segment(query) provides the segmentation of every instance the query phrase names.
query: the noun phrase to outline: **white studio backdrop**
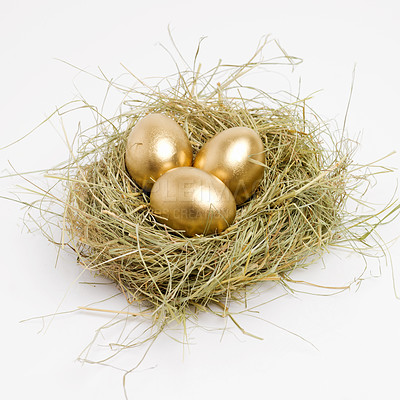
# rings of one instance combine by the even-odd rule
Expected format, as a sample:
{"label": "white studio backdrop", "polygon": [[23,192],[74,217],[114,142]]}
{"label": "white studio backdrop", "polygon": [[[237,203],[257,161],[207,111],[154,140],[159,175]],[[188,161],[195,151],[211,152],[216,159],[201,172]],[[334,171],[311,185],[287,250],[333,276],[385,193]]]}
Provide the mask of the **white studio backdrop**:
{"label": "white studio backdrop", "polygon": [[[213,1],[193,2],[172,0],[147,2],[129,1],[26,1],[1,2],[0,14],[1,72],[0,110],[1,122],[0,147],[20,138],[46,118],[59,106],[82,94],[89,103],[101,105],[106,87],[102,82],[59,60],[63,60],[88,72],[98,74],[100,67],[109,78],[117,78],[125,71],[121,63],[141,78],[166,75],[175,72],[175,65],[160,43],[172,48],[168,33],[168,24],[182,54],[192,61],[200,37],[206,36],[200,56],[203,66],[214,66],[220,58],[227,63],[243,63],[253,54],[262,35],[271,34],[289,54],[305,60],[292,72],[290,68],[275,68],[248,78],[270,92],[298,90],[301,77],[301,95],[315,93],[311,104],[322,117],[343,123],[355,67],[354,88],[347,121],[347,133],[361,142],[356,160],[363,163],[378,159],[400,148],[400,130],[398,122],[400,79],[398,71],[400,31],[398,20],[400,7],[396,1],[340,1],[332,3],[313,1]],[[159,337],[138,369],[126,378],[126,389],[130,399],[274,398],[278,400],[295,399],[398,399],[398,379],[400,364],[400,301],[396,299],[393,286],[396,281],[400,293],[400,245],[398,241],[391,246],[391,260],[367,260],[366,280],[342,293],[331,296],[297,293],[279,298],[258,308],[258,314],[238,318],[246,330],[265,339],[261,341],[244,335],[232,324],[208,315],[200,315],[197,328],[189,331],[189,345],[184,345],[164,334]],[[81,271],[73,254],[60,253],[56,269],[57,249],[39,234],[29,234],[23,220],[24,212],[20,205],[0,198],[2,266],[1,294],[2,326],[0,332],[3,366],[0,397],[6,399],[124,399],[121,368],[129,368],[139,362],[147,345],[124,351],[107,366],[83,364],[76,361],[98,329],[110,320],[111,316],[83,311],[20,323],[23,319],[75,309],[116,294],[114,287]],[[20,172],[52,167],[67,158],[68,150],[57,117],[20,142],[0,152],[0,170],[3,175],[15,169]],[[364,270],[365,262],[360,256],[333,251],[321,262],[295,274],[297,279],[333,286],[351,283]],[[388,175],[381,175],[368,196],[378,206],[390,200],[397,184],[398,172]],[[98,360],[108,352],[105,347],[118,333],[119,326],[105,332],[88,356]],[[283,294],[281,288],[263,285],[249,303],[254,306]],[[15,185],[26,185],[20,178],[1,178],[0,183],[1,196],[9,196],[10,191],[21,192]],[[398,222],[381,228],[383,240],[391,240],[400,234]],[[115,113],[121,99],[112,92],[105,107],[106,112]],[[400,157],[398,153],[382,162],[392,167],[400,166]],[[167,334],[182,340],[180,327],[173,327]],[[117,297],[109,304],[120,309],[124,307],[123,300]],[[71,130],[76,128],[78,121],[71,121]],[[97,285],[82,284],[94,281]],[[332,293],[315,290],[319,294]]]}

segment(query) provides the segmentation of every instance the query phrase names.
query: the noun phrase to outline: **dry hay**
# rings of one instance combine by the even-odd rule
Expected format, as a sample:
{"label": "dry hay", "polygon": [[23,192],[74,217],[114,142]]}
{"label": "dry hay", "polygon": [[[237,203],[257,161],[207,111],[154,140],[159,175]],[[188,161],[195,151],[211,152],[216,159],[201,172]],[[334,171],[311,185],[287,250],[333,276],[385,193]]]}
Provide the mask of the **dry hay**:
{"label": "dry hay", "polygon": [[[190,309],[205,309],[213,303],[224,307],[233,299],[241,299],[249,285],[267,281],[279,282],[285,285],[290,281],[289,273],[297,268],[304,267],[322,255],[327,246],[339,244],[361,251],[375,226],[371,215],[353,216],[346,208],[346,200],[358,197],[357,190],[366,177],[360,173],[360,167],[352,163],[353,147],[342,131],[338,136],[308,107],[306,99],[293,98],[292,102],[278,101],[263,91],[238,84],[238,79],[247,72],[265,64],[253,59],[248,63],[236,66],[220,64],[202,75],[197,67],[168,78],[171,87],[161,90],[157,87],[129,90],[128,110],[110,119],[102,116],[91,133],[81,132],[76,139],[78,150],[57,174],[67,189],[67,199],[48,198],[52,202],[58,202],[65,208],[60,217],[64,239],[58,244],[72,248],[84,268],[115,281],[130,303],[143,301],[150,304],[156,319],[181,321]],[[153,112],[160,112],[172,118],[182,126],[189,138],[195,155],[205,142],[224,129],[237,126],[247,126],[259,132],[265,146],[266,161],[264,179],[251,199],[238,208],[235,221],[226,231],[218,235],[187,237],[157,222],[149,207],[149,196],[139,188],[127,173],[124,160],[126,141],[130,129],[142,117]],[[285,55],[275,62],[294,64],[297,60]],[[396,208],[393,202],[384,209],[390,215]],[[99,117],[98,110],[91,108]]]}

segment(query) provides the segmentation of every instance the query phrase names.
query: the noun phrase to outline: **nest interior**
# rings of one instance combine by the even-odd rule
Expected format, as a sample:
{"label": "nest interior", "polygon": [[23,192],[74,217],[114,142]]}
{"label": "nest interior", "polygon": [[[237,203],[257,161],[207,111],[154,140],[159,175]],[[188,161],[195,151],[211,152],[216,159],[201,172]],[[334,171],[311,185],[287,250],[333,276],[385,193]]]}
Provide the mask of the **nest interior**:
{"label": "nest interior", "polygon": [[[268,107],[262,102],[271,100],[260,90],[250,99],[231,97],[218,86],[206,92],[200,78],[190,83],[180,76],[176,85],[165,91],[151,90],[146,94],[147,100],[103,125],[91,139],[84,138],[79,144],[78,153],[68,167],[67,196],[64,217],[70,245],[78,255],[78,259],[85,268],[115,281],[129,302],[144,301],[153,305],[155,314],[166,318],[181,319],[190,307],[205,308],[211,303],[224,304],[233,299],[240,299],[248,286],[258,282],[269,281],[285,283],[293,269],[307,265],[314,256],[319,257],[325,247],[335,241],[340,233],[348,187],[347,168],[350,162],[350,152],[343,143],[333,141],[330,150],[321,139],[327,132],[323,124],[317,123],[313,125],[305,117],[305,103],[298,102]],[[230,227],[218,235],[187,237],[156,221],[149,207],[149,196],[139,188],[127,173],[124,160],[126,140],[132,126],[144,115],[155,112],[164,113],[181,125],[188,135],[195,155],[204,143],[220,131],[237,126],[248,126],[258,132],[265,146],[266,161],[264,178],[253,196],[237,210],[236,219]]]}

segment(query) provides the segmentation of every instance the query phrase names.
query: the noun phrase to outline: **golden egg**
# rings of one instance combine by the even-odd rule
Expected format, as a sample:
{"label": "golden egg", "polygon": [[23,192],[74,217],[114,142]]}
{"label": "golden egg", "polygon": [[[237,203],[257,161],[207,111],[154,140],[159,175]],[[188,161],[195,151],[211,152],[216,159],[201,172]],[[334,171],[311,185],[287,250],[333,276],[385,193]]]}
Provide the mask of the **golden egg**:
{"label": "golden egg", "polygon": [[157,220],[176,230],[182,230],[186,236],[193,236],[197,234],[204,234],[219,233],[226,229],[234,220],[236,213],[236,204],[233,196],[229,189],[216,177],[202,170],[191,167],[180,167],[168,171],[156,181],[151,192],[150,199],[151,208]]}
{"label": "golden egg", "polygon": [[236,204],[240,204],[244,202],[253,194],[263,177],[264,173],[264,167],[251,160],[265,164],[265,159],[264,146],[260,137],[254,130],[244,127],[234,127],[221,132],[216,135],[204,145],[197,155],[194,162],[194,167],[208,172],[219,178],[231,191],[235,198]]}
{"label": "golden egg", "polygon": [[125,160],[127,169],[130,175],[135,182],[146,191],[150,191],[155,181],[162,175],[169,170],[173,168],[191,165],[193,156],[192,149],[188,138],[184,130],[174,121],[170,118],[162,114],[155,113],[148,115],[142,119],[132,128],[127,139],[126,156]]}

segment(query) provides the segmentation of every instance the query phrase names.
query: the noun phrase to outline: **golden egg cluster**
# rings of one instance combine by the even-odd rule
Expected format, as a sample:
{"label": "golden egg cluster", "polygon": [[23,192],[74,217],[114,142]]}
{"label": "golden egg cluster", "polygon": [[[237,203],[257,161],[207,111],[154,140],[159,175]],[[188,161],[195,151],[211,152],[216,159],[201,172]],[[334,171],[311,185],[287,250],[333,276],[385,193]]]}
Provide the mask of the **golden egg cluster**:
{"label": "golden egg cluster", "polygon": [[170,118],[162,114],[152,113],[141,119],[131,130],[127,139],[126,156],[126,167],[133,180],[144,190],[150,193],[150,206],[157,220],[176,230],[182,231],[187,236],[223,232],[233,221],[236,214],[236,206],[242,204],[253,194],[263,177],[265,159],[264,146],[259,135],[252,129],[245,127],[234,127],[218,133],[204,145],[193,161],[193,151],[187,135],[180,125]]}

